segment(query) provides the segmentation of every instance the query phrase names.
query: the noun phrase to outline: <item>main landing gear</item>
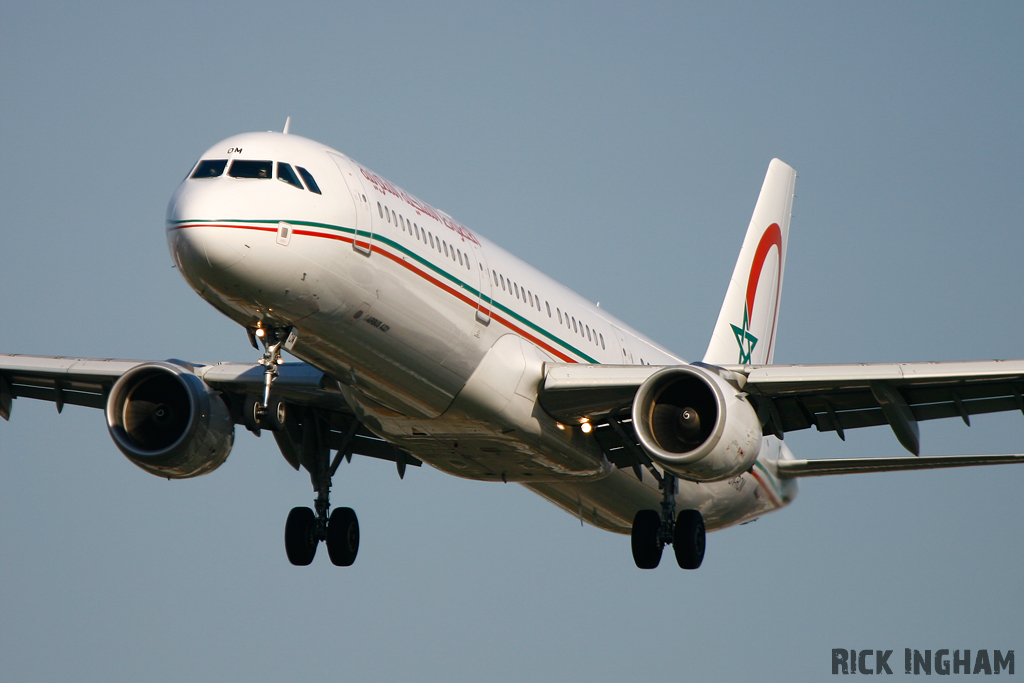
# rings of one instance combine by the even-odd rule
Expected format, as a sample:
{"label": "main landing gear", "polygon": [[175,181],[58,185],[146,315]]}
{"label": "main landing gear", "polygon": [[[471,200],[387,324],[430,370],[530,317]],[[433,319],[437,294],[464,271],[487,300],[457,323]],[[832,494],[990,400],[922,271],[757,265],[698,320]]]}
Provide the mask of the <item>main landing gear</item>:
{"label": "main landing gear", "polygon": [[[338,566],[349,566],[354,563],[359,549],[360,534],[357,516],[351,508],[343,507],[330,511],[330,490],[333,476],[344,459],[351,459],[352,447],[359,422],[353,417],[340,447],[332,462],[327,442],[330,427],[316,411],[306,410],[303,417],[301,428],[293,430],[302,433],[294,450],[301,464],[309,471],[313,487],[317,494],[314,509],[298,507],[292,509],[285,524],[285,545],[288,558],[292,564],[300,566],[310,565],[320,542],[325,541],[331,562]],[[288,433],[275,436],[280,440],[293,438]]]}
{"label": "main landing gear", "polygon": [[289,562],[299,566],[309,565],[313,560],[320,542],[325,541],[331,562],[339,567],[353,565],[358,552],[360,536],[358,520],[355,512],[347,506],[330,510],[330,491],[333,477],[343,459],[351,459],[355,436],[360,424],[356,417],[351,419],[335,458],[331,461],[328,441],[331,431],[327,418],[314,409],[298,409],[297,414],[289,410],[282,399],[271,394],[272,385],[278,376],[282,348],[290,332],[289,328],[261,328],[254,330],[253,336],[263,342],[265,353],[258,363],[265,367],[263,397],[249,396],[244,405],[243,417],[246,427],[258,435],[261,429],[271,430],[285,457],[298,468],[301,464],[309,473],[316,496],[314,508],[296,507],[289,512],[285,527],[285,547]]}
{"label": "main landing gear", "polygon": [[673,547],[678,565],[684,569],[696,569],[701,565],[705,550],[705,528],[702,514],[696,510],[684,510],[675,516],[675,495],[677,487],[677,477],[665,472],[661,478],[662,497],[661,512],[650,509],[640,510],[635,514],[631,535],[632,552],[637,568],[652,569],[659,565],[664,546],[670,543]]}

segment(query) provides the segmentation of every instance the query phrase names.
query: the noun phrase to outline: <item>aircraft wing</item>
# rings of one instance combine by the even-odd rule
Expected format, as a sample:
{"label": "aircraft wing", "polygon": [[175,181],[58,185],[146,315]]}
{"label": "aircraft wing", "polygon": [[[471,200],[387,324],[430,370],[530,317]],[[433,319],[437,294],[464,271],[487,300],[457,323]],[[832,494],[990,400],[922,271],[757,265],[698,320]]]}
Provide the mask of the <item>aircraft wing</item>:
{"label": "aircraft wing", "polygon": [[[122,375],[133,368],[153,361],[30,356],[0,354],[0,417],[9,420],[14,398],[29,398],[54,402],[59,413],[66,404],[105,409],[110,390]],[[285,363],[279,366],[279,375],[274,384],[274,394],[283,398],[290,405],[317,412],[331,425],[326,445],[335,449],[344,441],[353,413],[334,380],[306,363]],[[168,362],[194,374],[205,383],[223,395],[237,424],[242,424],[241,407],[248,395],[263,395],[264,369],[259,364],[227,363],[204,365],[170,359]],[[360,427],[353,437],[352,453],[417,466],[421,465],[420,461]],[[288,438],[283,433],[273,433],[286,458],[296,469],[300,460]]]}
{"label": "aircraft wing", "polygon": [[[697,366],[720,375],[745,394],[757,411],[764,433],[781,437],[787,432],[815,427],[819,431],[834,431],[843,439],[847,429],[889,424],[901,443],[916,456],[920,449],[917,422],[958,416],[969,426],[971,415],[1003,411],[1024,410],[1024,360],[991,361],[822,365],[745,365],[711,366],[696,362]],[[618,460],[633,466],[635,459],[625,453],[635,452],[634,444],[620,443],[629,419],[633,396],[646,379],[664,368],[660,366],[634,366],[547,364],[540,390],[541,404],[553,417],[568,424],[591,421],[600,438],[605,437],[613,458],[616,451],[625,450]],[[891,463],[889,469],[919,469],[932,458],[904,458],[902,463]],[[870,459],[876,464],[867,469],[847,460],[848,471],[882,471],[881,459]],[[812,476],[812,466],[787,465],[791,476]],[[813,474],[841,473],[841,464]],[[954,466],[948,461],[935,461],[930,467]],[[978,462],[965,462],[961,464],[994,464]]]}
{"label": "aircraft wing", "polygon": [[902,444],[916,454],[919,450],[916,422],[957,416],[970,426],[970,415],[1017,410],[1024,412],[1024,360],[1000,361],[941,362],[888,364],[731,366],[725,369],[744,378],[741,388],[754,400],[767,431],[778,434],[813,427],[820,431],[835,431],[843,439],[845,429],[890,424]]}

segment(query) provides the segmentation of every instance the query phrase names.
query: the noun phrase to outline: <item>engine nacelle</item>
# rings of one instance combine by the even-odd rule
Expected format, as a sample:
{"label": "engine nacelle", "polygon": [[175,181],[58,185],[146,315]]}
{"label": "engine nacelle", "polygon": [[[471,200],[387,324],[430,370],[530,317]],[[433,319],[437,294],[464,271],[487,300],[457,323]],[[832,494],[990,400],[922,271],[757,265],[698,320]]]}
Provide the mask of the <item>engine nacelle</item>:
{"label": "engine nacelle", "polygon": [[109,431],[115,443],[131,462],[154,475],[170,478],[188,478],[208,473],[220,466],[227,458],[233,445],[234,425],[227,407],[220,395],[188,370],[171,363],[156,362],[144,364],[131,369],[119,378],[110,391],[105,411]]}
{"label": "engine nacelle", "polygon": [[640,443],[651,459],[669,472],[687,480],[708,482],[729,478],[749,469],[756,459],[761,445],[762,433],[760,422],[754,409],[738,390],[713,372],[692,365],[663,369],[650,376],[640,387],[633,402],[632,415],[633,425]]}

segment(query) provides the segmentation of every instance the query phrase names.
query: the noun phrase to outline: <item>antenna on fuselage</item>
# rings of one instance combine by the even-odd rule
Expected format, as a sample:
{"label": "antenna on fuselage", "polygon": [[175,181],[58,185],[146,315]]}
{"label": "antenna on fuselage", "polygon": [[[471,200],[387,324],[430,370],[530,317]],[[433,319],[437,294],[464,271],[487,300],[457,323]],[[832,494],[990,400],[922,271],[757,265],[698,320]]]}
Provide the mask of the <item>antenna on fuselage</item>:
{"label": "antenna on fuselage", "polygon": [[285,124],[283,130],[283,134],[289,134],[290,124],[290,116],[288,116],[287,115]]}

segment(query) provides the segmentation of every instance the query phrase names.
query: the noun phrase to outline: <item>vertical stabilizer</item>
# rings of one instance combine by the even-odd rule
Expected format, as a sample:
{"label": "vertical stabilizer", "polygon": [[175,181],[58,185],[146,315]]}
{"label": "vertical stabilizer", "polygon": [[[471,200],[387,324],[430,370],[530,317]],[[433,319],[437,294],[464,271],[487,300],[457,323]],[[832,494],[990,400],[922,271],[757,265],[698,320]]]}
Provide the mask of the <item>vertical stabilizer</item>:
{"label": "vertical stabilizer", "polygon": [[795,170],[780,160],[774,158],[770,163],[710,342],[703,361],[712,364],[769,364],[773,362],[774,348],[796,175]]}

